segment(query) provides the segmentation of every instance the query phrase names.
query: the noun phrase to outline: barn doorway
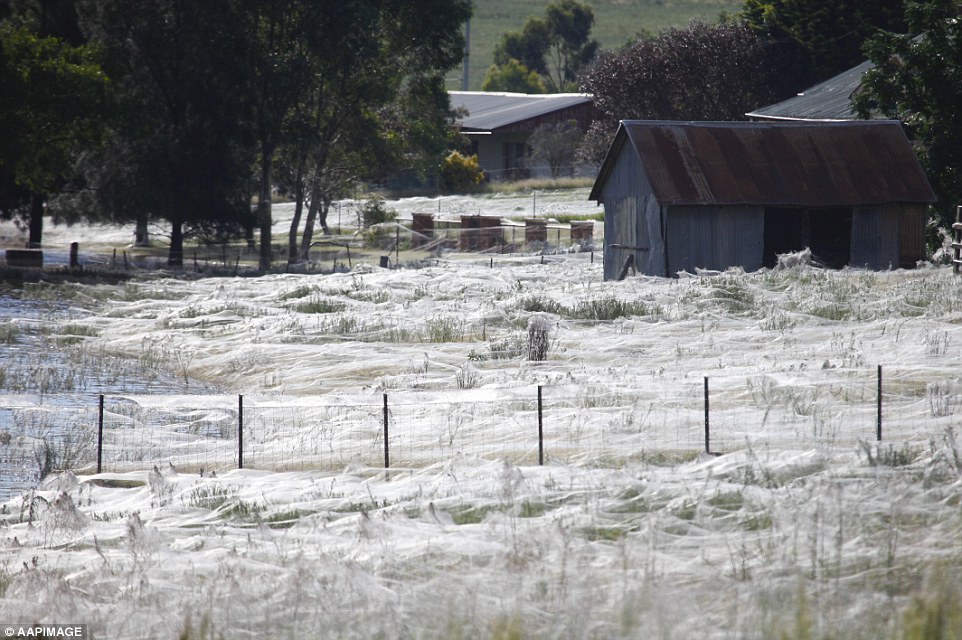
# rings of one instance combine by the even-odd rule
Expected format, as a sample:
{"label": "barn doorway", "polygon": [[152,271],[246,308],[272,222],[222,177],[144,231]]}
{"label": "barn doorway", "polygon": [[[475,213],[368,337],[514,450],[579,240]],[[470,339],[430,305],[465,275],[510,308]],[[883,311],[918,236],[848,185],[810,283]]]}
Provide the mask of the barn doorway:
{"label": "barn doorway", "polygon": [[766,208],[764,216],[763,265],[768,268],[773,268],[777,263],[777,255],[802,250],[808,246],[806,241],[808,234],[808,219],[803,210],[786,208]]}
{"label": "barn doorway", "polygon": [[849,264],[851,253],[852,209],[843,207],[810,209],[771,207],[765,209],[763,241],[763,266],[770,268],[776,266],[778,254],[800,251],[810,247],[815,260],[829,268],[840,268]]}
{"label": "barn doorway", "polygon": [[851,256],[852,212],[851,208],[828,208],[811,210],[809,217],[809,231],[810,245],[814,258],[820,263],[831,268],[841,268],[849,264]]}

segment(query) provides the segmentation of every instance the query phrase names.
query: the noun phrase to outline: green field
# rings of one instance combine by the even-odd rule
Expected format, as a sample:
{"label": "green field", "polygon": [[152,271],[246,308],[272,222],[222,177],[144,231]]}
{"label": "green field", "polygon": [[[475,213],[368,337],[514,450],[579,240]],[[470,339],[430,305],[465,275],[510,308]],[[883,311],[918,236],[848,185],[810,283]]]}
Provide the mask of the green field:
{"label": "green field", "polygon": [[[597,16],[592,34],[604,48],[615,48],[629,41],[640,31],[657,32],[668,27],[685,25],[692,19],[714,22],[722,12],[736,12],[743,6],[742,0],[593,0],[589,2]],[[479,90],[486,71],[492,63],[494,46],[505,31],[520,30],[529,16],[543,16],[547,0],[475,0],[475,11],[471,23],[469,85],[470,90]],[[461,89],[463,69],[459,67],[448,73],[448,89]]]}

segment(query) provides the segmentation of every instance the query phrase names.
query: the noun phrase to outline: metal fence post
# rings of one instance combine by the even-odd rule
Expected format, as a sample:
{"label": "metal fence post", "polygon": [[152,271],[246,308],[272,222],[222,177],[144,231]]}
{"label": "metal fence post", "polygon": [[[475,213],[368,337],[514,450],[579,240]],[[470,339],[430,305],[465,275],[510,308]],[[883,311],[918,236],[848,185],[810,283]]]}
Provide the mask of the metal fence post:
{"label": "metal fence post", "polygon": [[388,397],[387,393],[383,393],[383,428],[384,450],[384,466],[386,470],[390,467],[389,452],[389,431],[388,418],[389,414],[388,409]]}
{"label": "metal fence post", "polygon": [[104,422],[104,404],[105,398],[102,393],[99,397],[99,408],[98,429],[97,452],[97,473],[102,473],[103,434]]}
{"label": "metal fence post", "polygon": [[243,450],[243,417],[244,413],[243,408],[243,395],[238,395],[238,469],[244,469]]}
{"label": "metal fence post", "polygon": [[538,406],[538,439],[539,443],[538,454],[538,462],[539,466],[543,466],[544,462],[543,424],[543,412],[542,387],[540,384],[537,388]]}
{"label": "metal fence post", "polygon": [[882,415],[883,399],[882,376],[882,366],[878,364],[877,371],[877,425],[876,433],[878,442],[882,442]]}
{"label": "metal fence post", "polygon": [[709,378],[705,375],[704,380],[704,433],[705,453],[711,453],[710,448],[710,420],[709,397]]}

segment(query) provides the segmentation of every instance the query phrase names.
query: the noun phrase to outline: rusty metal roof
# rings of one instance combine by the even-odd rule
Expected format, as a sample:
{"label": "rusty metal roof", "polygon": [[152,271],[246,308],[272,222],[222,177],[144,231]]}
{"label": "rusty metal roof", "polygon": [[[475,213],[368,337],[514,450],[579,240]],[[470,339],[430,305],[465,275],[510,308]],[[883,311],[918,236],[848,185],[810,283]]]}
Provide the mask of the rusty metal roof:
{"label": "rusty metal roof", "polygon": [[813,207],[849,206],[898,202],[930,203],[935,196],[898,121],[866,121],[826,123],[623,121],[588,199],[603,201],[602,188],[622,147],[629,143],[637,153],[654,194],[660,205],[748,205]]}

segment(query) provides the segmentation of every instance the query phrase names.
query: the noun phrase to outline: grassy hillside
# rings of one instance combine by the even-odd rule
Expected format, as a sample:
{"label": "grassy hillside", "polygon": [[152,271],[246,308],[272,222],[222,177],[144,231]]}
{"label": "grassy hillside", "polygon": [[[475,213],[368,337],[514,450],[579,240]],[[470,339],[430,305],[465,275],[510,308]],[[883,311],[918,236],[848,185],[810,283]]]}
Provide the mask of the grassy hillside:
{"label": "grassy hillside", "polygon": [[[642,31],[656,32],[667,27],[683,26],[693,19],[714,22],[722,12],[735,12],[743,6],[743,0],[587,0],[595,11],[596,19],[593,35],[605,49],[620,46]],[[505,31],[520,29],[530,16],[543,16],[547,0],[475,0],[475,12],[471,23],[470,44],[469,89],[479,90],[485,73],[492,63],[494,46]],[[462,71],[461,67],[449,73],[448,89],[461,89]]]}

